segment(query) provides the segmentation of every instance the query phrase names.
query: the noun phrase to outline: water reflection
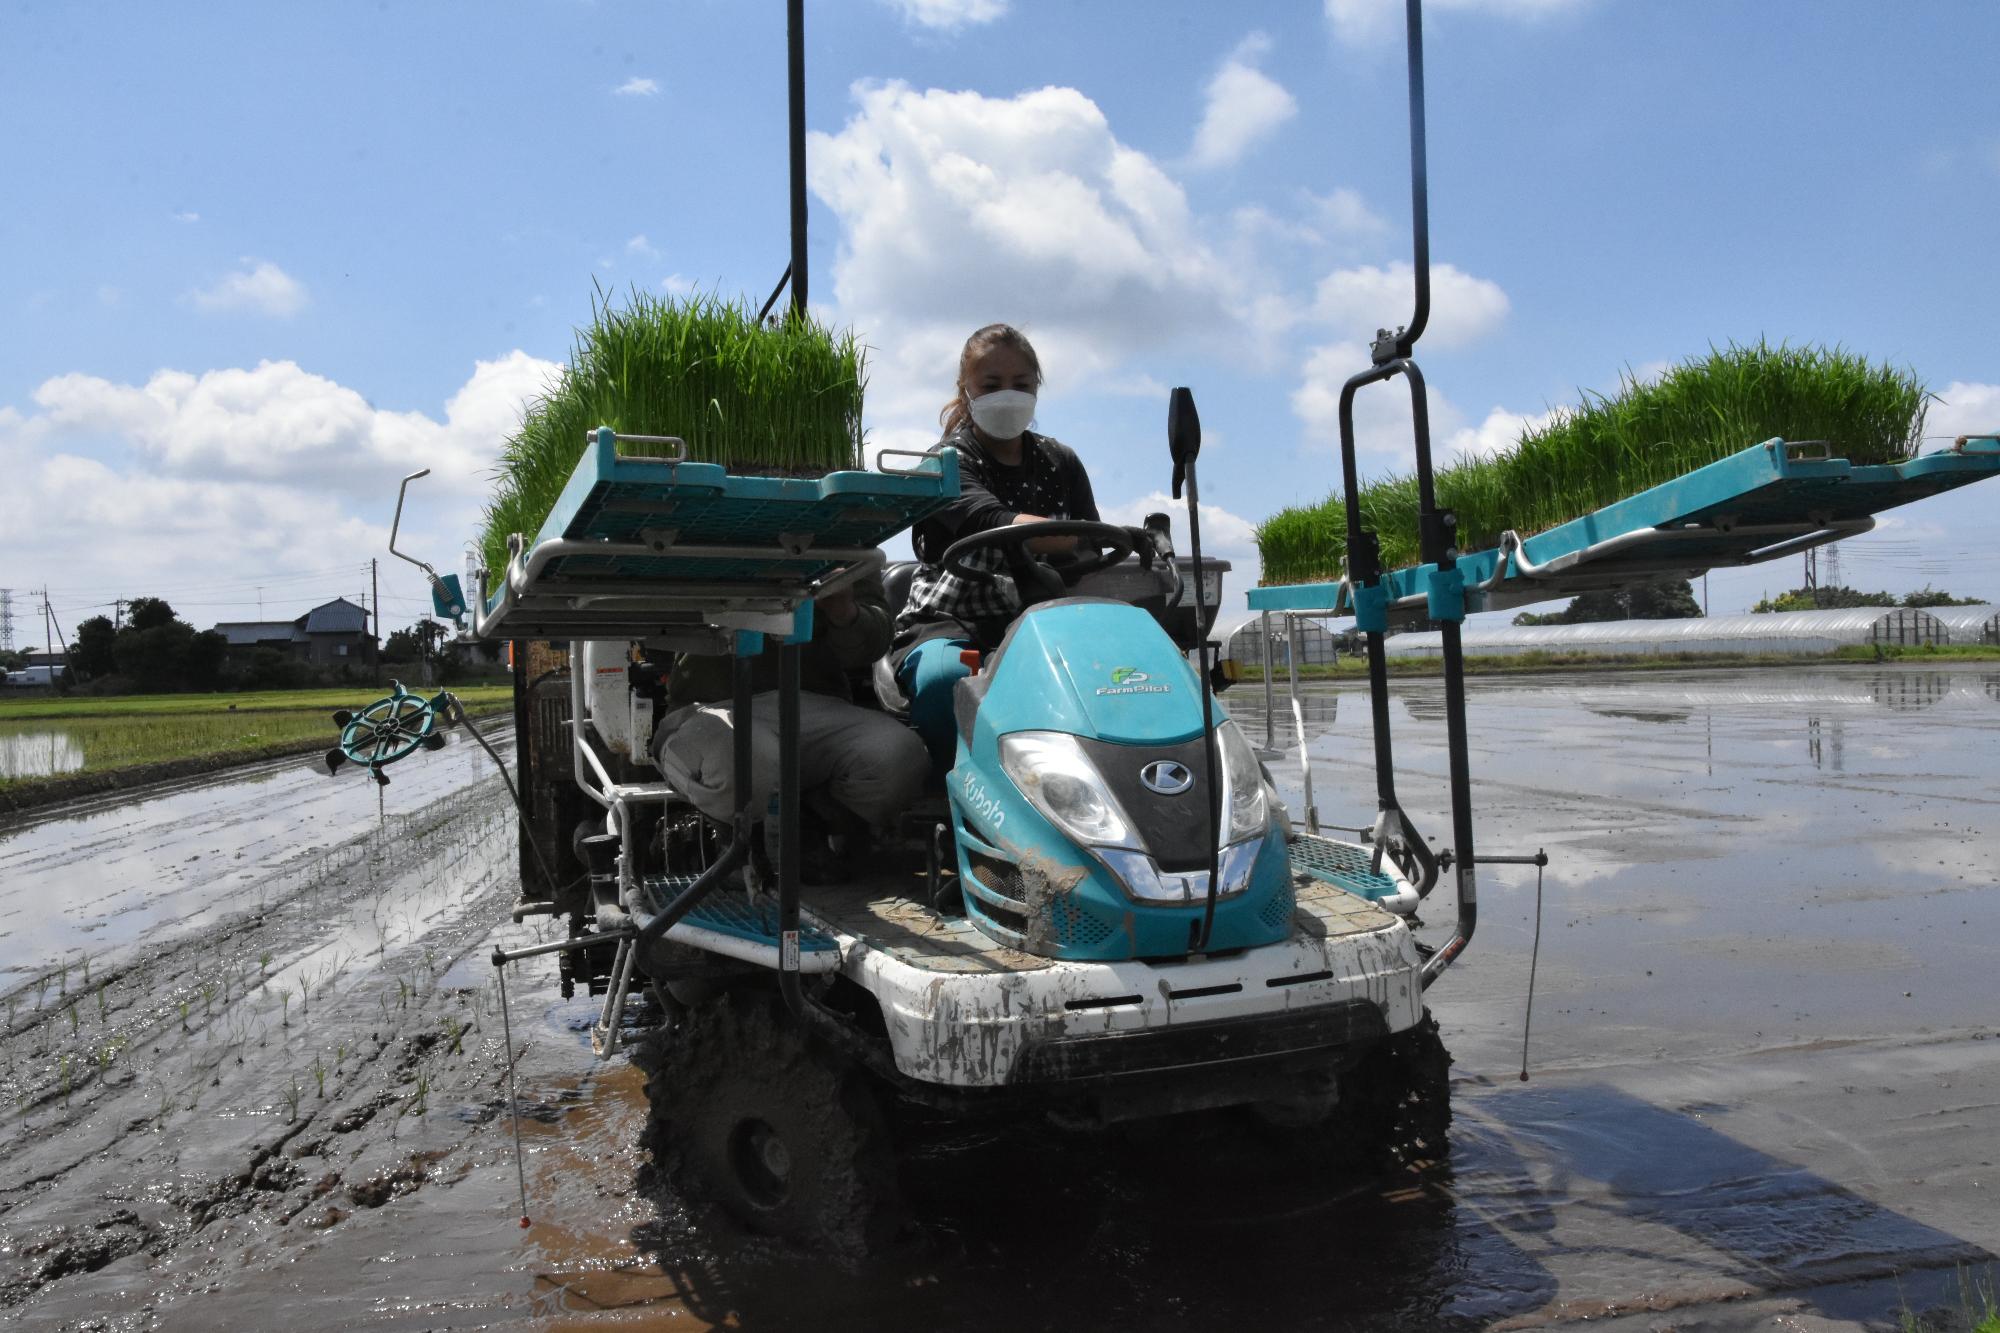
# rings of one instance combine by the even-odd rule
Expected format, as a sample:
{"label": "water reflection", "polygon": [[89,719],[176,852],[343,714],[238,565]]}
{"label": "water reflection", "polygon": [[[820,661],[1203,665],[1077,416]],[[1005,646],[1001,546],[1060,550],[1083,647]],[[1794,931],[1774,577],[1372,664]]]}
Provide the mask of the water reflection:
{"label": "water reflection", "polygon": [[80,770],[85,762],[83,747],[70,731],[42,726],[0,725],[0,780],[54,776]]}

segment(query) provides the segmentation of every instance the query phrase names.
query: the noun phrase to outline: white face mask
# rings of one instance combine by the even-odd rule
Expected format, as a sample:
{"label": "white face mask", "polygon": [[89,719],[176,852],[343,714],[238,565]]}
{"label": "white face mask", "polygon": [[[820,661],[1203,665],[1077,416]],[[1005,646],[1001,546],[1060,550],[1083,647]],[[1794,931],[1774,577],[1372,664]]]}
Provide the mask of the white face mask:
{"label": "white face mask", "polygon": [[1006,389],[993,391],[970,400],[969,411],[973,422],[988,436],[997,440],[1009,440],[1021,435],[1034,417],[1037,400],[1035,393],[1019,390]]}

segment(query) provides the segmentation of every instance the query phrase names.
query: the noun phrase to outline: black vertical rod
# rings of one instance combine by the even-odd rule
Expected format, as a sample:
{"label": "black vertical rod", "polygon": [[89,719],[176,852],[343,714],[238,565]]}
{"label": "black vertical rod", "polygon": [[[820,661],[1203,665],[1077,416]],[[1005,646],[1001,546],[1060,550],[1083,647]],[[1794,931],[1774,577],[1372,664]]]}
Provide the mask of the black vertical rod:
{"label": "black vertical rod", "polygon": [[807,218],[803,0],[788,0],[787,13],[791,259],[790,276],[791,310],[802,316],[806,313],[808,294],[807,267]]}
{"label": "black vertical rod", "polygon": [[[1357,556],[1364,543],[1353,422],[1353,400],[1359,387],[1391,377],[1394,366],[1377,367],[1354,376],[1344,385],[1339,405],[1339,416],[1347,524],[1348,574],[1356,586],[1380,582],[1379,563],[1371,553],[1364,559]],[[1384,634],[1370,630],[1364,635],[1367,652],[1372,734],[1378,793],[1378,811],[1397,809]]]}
{"label": "black vertical rod", "polygon": [[1208,886],[1200,928],[1194,951],[1204,951],[1209,945],[1219,889],[1220,838],[1222,834],[1221,786],[1213,710],[1213,692],[1210,685],[1208,659],[1206,621],[1201,558],[1196,461],[1190,456],[1185,462],[1190,526],[1190,540],[1199,637],[1197,646],[1203,718],[1204,749],[1208,795]]}
{"label": "black vertical rod", "polygon": [[1421,0],[1406,0],[1406,21],[1409,68],[1409,107],[1411,138],[1413,238],[1413,264],[1416,288],[1414,314],[1399,341],[1398,355],[1406,357],[1427,326],[1430,304],[1430,266],[1427,191],[1427,162]]}
{"label": "black vertical rod", "polygon": [[792,1014],[801,1016],[804,1008],[798,969],[800,822],[800,705],[801,645],[787,641],[778,647],[779,767],[779,936],[781,944],[779,976],[781,995]]}

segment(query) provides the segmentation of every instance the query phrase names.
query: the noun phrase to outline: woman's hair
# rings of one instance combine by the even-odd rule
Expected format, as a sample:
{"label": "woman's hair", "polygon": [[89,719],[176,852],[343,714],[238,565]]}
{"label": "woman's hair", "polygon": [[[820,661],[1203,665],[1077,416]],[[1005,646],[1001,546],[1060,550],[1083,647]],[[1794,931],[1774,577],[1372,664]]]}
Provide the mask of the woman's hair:
{"label": "woman's hair", "polygon": [[1010,347],[1024,357],[1032,370],[1037,388],[1042,384],[1042,373],[1038,357],[1029,341],[1019,330],[1007,324],[995,323],[978,329],[967,339],[960,357],[955,396],[945,404],[940,413],[940,420],[945,436],[953,435],[970,421],[967,379],[974,362],[998,345]]}

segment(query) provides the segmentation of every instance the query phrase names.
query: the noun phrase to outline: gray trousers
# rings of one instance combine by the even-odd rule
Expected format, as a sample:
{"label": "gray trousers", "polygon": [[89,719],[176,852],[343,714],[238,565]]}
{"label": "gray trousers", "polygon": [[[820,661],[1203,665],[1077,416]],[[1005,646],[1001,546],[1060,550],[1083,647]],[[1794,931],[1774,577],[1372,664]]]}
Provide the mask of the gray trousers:
{"label": "gray trousers", "polygon": [[[877,831],[885,830],[920,797],[929,769],[928,752],[915,732],[893,716],[826,695],[800,692],[800,787],[802,795],[821,793]],[[726,823],[736,811],[732,710],[724,703],[686,705],[666,715],[655,734],[653,755],[664,776],[704,814]],[[760,819],[777,787],[779,775],[778,695],[767,691],[752,698],[752,816]]]}

